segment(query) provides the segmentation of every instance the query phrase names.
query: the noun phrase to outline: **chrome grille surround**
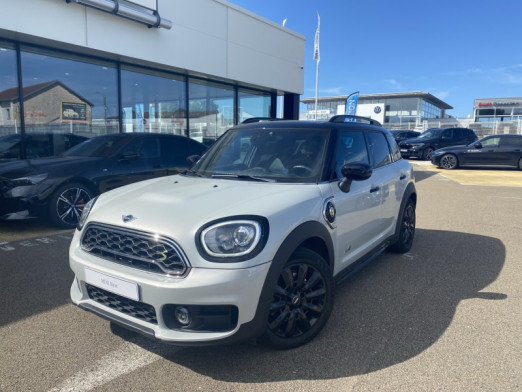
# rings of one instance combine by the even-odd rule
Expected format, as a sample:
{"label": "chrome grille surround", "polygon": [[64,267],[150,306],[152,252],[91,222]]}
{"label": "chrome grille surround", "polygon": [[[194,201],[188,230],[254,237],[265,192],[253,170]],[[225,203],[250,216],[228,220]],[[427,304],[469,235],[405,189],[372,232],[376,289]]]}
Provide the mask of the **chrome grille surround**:
{"label": "chrome grille surround", "polygon": [[170,238],[151,233],[109,225],[97,223],[90,223],[85,227],[80,241],[82,250],[98,257],[120,264],[154,273],[178,277],[183,277],[187,275],[190,269],[190,264],[180,247]]}

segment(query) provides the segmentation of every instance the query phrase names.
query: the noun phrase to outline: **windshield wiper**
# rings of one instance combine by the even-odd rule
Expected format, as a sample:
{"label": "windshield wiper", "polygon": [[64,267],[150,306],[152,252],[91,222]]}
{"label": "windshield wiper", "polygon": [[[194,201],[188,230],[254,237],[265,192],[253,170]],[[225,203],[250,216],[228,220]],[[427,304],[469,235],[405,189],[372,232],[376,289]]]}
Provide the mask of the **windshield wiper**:
{"label": "windshield wiper", "polygon": [[275,182],[275,180],[254,176],[242,174],[219,173],[218,173],[212,174],[212,178],[234,179],[242,180],[246,180],[262,182]]}
{"label": "windshield wiper", "polygon": [[194,170],[186,170],[180,174],[184,175],[188,175],[200,177],[204,177],[204,175]]}

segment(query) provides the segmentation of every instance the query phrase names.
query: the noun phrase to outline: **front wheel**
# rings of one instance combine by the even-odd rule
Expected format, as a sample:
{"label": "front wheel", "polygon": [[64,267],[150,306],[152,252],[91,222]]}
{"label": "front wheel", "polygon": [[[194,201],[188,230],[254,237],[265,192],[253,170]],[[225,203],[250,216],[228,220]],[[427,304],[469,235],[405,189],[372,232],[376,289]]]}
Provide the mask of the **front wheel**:
{"label": "front wheel", "polygon": [[452,154],[446,154],[441,157],[440,162],[440,166],[445,169],[452,170],[457,168],[458,166],[458,161],[456,156]]}
{"label": "front wheel", "polygon": [[422,158],[425,160],[431,160],[432,155],[434,151],[435,150],[431,147],[426,147],[422,155]]}
{"label": "front wheel", "polygon": [[267,322],[267,329],[261,340],[265,344],[280,349],[288,349],[300,346],[313,339],[322,329],[330,316],[333,306],[333,294],[334,284],[332,274],[325,260],[317,253],[309,249],[301,248],[296,251],[280,272],[274,291]]}
{"label": "front wheel", "polygon": [[522,170],[522,158],[520,158],[518,164],[518,169],[521,170]]}
{"label": "front wheel", "polygon": [[84,185],[77,183],[69,183],[63,185],[56,190],[50,200],[49,207],[49,216],[52,222],[56,225],[63,228],[73,228],[77,225],[82,212],[85,205],[93,196],[92,192]]}
{"label": "front wheel", "polygon": [[400,224],[399,231],[399,237],[397,241],[389,249],[393,251],[399,253],[404,253],[408,252],[411,248],[413,242],[415,231],[415,220],[416,222],[415,206],[414,201],[410,199],[407,203],[399,223]]}

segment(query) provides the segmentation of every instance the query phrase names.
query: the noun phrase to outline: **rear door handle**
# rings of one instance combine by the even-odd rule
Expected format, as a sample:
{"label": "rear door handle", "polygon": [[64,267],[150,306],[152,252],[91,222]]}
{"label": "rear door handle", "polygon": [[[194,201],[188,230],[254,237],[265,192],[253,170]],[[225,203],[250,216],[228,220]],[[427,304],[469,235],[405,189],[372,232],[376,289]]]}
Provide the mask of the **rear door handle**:
{"label": "rear door handle", "polygon": [[380,187],[378,186],[374,186],[370,189],[370,193],[372,193],[376,192],[380,190]]}
{"label": "rear door handle", "polygon": [[403,174],[400,176],[400,180],[404,180],[406,177],[406,176],[407,175]]}

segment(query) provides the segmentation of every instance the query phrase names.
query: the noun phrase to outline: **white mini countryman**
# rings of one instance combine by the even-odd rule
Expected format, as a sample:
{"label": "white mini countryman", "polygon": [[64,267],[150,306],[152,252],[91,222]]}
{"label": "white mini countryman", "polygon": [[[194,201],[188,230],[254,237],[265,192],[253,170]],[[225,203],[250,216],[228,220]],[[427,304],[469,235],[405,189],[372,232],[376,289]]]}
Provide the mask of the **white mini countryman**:
{"label": "white mini countryman", "polygon": [[402,158],[392,135],[373,120],[338,115],[329,121],[248,121],[229,130],[184,174],[135,183],[100,195],[86,205],[70,246],[70,266],[75,274],[70,293],[74,304],[122,326],[168,343],[179,345],[203,345],[250,340],[281,348],[293,348],[308,342],[322,330],[333,309],[334,284],[359,269],[386,249],[405,253],[411,248],[415,231],[415,212],[417,197],[411,165]]}

